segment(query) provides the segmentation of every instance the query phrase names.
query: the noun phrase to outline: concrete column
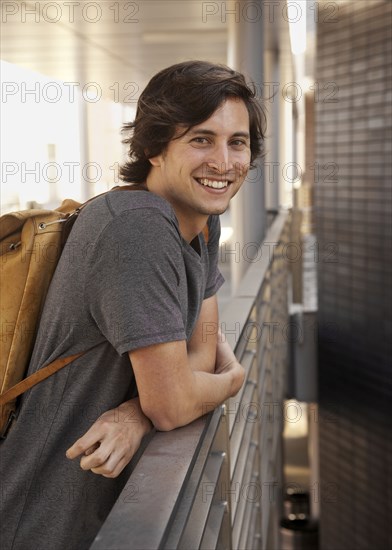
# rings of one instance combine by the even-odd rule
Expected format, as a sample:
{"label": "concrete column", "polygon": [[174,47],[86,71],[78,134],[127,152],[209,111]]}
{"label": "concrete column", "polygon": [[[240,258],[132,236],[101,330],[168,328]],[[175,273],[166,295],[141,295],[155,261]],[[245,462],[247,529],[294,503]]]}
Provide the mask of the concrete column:
{"label": "concrete column", "polygon": [[279,88],[280,84],[279,69],[279,51],[270,49],[265,52],[264,59],[265,63],[264,74],[264,80],[265,84],[264,97],[267,120],[266,145],[266,154],[264,160],[264,177],[266,209],[279,210],[280,204],[279,159],[279,121],[280,117],[279,108]]}
{"label": "concrete column", "polygon": [[[251,171],[241,190],[231,202],[231,221],[233,229],[233,243],[240,243],[240,254],[233,254],[231,270],[232,280],[232,292],[235,293],[236,289],[257,251],[255,246],[249,243],[260,243],[265,233],[266,221],[264,191],[264,183],[262,173],[262,162],[260,161],[255,169]],[[241,2],[227,3],[232,4],[230,13],[227,9],[229,25],[228,52],[228,66],[243,73],[247,79],[255,84],[260,96],[263,80],[263,19],[256,14],[262,14],[263,0],[258,0],[253,3],[252,11],[241,9]],[[255,9],[255,4],[259,4],[259,9]]]}
{"label": "concrete column", "polygon": [[87,166],[90,157],[89,150],[88,125],[88,105],[80,94],[79,101],[79,125],[80,147],[80,161],[81,165],[80,174],[80,180],[81,184],[80,187],[81,201],[83,202],[89,199],[93,194],[91,183],[86,179],[84,177],[85,170],[83,169]]}
{"label": "concrete column", "polygon": [[[86,172],[86,168],[91,159],[91,155],[89,139],[89,108],[90,104],[83,96],[81,91],[89,80],[88,75],[88,61],[85,50],[82,47],[81,50],[72,52],[76,57],[75,72],[76,80],[79,84],[79,91],[77,95],[79,124],[80,156],[80,200],[83,202],[89,199],[94,193],[93,187],[88,178],[85,178]],[[83,30],[83,21],[77,20],[75,23],[77,29]],[[74,47],[76,48],[76,43]]]}

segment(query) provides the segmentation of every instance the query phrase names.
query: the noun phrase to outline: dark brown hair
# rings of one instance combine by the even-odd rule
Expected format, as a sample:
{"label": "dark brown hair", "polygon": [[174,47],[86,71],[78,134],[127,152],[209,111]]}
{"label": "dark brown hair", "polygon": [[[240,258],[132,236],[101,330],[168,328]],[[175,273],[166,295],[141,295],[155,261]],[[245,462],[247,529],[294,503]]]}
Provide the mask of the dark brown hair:
{"label": "dark brown hair", "polygon": [[160,71],[152,78],[139,98],[135,121],[124,125],[123,132],[130,132],[129,136],[122,142],[129,145],[129,160],[120,169],[120,179],[130,183],[141,183],[145,181],[151,168],[149,159],[162,153],[173,138],[178,126],[183,126],[185,130],[182,136],[191,128],[207,120],[226,99],[233,97],[243,100],[249,113],[250,125],[251,168],[254,160],[261,155],[265,131],[265,116],[262,108],[256,99],[255,93],[247,84],[243,75],[223,65],[218,65],[203,61],[191,61],[177,64]]}

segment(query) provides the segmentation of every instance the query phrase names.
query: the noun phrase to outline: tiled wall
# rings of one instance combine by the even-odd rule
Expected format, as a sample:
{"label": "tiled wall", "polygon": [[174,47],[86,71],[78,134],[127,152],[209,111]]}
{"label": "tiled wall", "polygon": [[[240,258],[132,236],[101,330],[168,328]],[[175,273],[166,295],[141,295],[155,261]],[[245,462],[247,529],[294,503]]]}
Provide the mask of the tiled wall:
{"label": "tiled wall", "polygon": [[330,2],[338,8],[330,18],[319,16],[315,103],[316,111],[315,134],[315,152],[319,173],[315,186],[315,215],[318,244],[319,310],[320,479],[321,495],[321,550],[387,549],[392,544],[391,469],[392,352],[391,347],[391,155],[391,39],[392,5],[390,1],[361,0],[354,2]]}

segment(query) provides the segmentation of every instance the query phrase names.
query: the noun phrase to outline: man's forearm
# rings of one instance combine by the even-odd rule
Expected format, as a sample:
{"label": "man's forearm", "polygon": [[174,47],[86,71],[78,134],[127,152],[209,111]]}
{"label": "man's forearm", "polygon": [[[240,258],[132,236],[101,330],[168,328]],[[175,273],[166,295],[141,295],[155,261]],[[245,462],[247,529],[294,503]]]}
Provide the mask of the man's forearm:
{"label": "man's forearm", "polygon": [[192,371],[197,372],[195,371],[202,372],[213,374],[215,370],[216,358],[216,354],[210,350],[201,348],[199,349],[188,352],[188,364]]}
{"label": "man's forearm", "polygon": [[149,414],[148,410],[144,411],[146,415],[150,417],[157,430],[168,431],[188,424],[197,418],[211,411],[224,401],[238,392],[243,382],[243,368],[238,363],[228,366],[224,372],[217,374],[213,374],[197,371],[193,372],[190,384],[182,389],[181,395],[167,403],[165,410],[155,414],[155,411]]}
{"label": "man's forearm", "polygon": [[[202,372],[193,369],[192,360],[190,360],[185,341],[174,341],[135,350],[130,352],[130,356],[139,392],[141,406],[144,413],[153,423],[157,429],[167,431],[185,425],[202,415],[238,392],[243,382],[244,376],[244,371],[227,343],[217,342],[215,355],[216,360],[214,373]],[[192,356],[197,359],[197,354]]]}

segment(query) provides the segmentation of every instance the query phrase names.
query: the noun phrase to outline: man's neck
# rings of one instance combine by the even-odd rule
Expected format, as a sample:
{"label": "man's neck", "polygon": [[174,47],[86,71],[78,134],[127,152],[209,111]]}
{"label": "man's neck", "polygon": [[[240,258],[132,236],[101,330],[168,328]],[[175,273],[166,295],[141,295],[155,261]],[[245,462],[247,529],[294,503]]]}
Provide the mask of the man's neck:
{"label": "man's neck", "polygon": [[175,205],[172,205],[176,215],[179,225],[180,232],[185,241],[189,243],[200,233],[202,232],[206,224],[208,219],[208,215],[199,215],[196,220],[193,215],[191,220],[190,217],[184,216],[176,211]]}
{"label": "man's neck", "polygon": [[149,191],[161,197],[170,203],[176,215],[178,221],[180,233],[184,240],[189,243],[200,233],[202,232],[207,222],[209,216],[204,214],[198,214],[193,211],[189,211],[188,213],[167,198],[164,193],[160,192],[159,186],[155,184],[152,179],[147,178],[147,180],[144,184]]}

